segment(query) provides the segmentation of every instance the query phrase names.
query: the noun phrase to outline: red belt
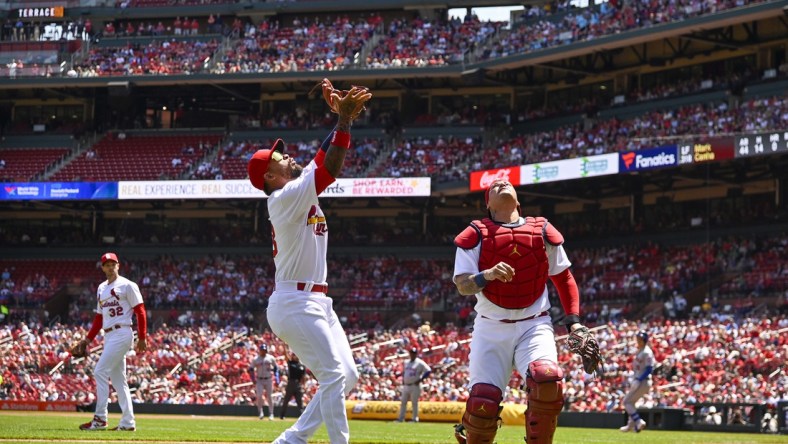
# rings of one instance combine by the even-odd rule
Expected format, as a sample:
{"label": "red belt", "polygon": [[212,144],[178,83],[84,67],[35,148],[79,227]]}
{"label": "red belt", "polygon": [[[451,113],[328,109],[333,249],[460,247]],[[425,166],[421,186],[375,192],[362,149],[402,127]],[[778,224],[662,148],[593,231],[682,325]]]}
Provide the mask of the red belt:
{"label": "red belt", "polygon": [[[532,316],[520,319],[510,320],[512,319],[507,319],[497,320],[498,322],[505,323],[515,323],[523,321],[531,320],[536,318],[548,315],[548,311],[544,311],[542,312]],[[487,319],[491,319],[484,316],[483,315],[480,317]]]}
{"label": "red belt", "polygon": [[[317,292],[322,293],[327,295],[328,289],[328,285],[317,284],[313,284],[310,291],[313,292]],[[302,291],[303,291],[307,288],[309,284],[301,282],[297,282],[297,290]]]}
{"label": "red belt", "polygon": [[106,329],[105,332],[107,332],[115,330],[126,327],[131,327],[127,325],[123,325],[117,324],[113,326]]}

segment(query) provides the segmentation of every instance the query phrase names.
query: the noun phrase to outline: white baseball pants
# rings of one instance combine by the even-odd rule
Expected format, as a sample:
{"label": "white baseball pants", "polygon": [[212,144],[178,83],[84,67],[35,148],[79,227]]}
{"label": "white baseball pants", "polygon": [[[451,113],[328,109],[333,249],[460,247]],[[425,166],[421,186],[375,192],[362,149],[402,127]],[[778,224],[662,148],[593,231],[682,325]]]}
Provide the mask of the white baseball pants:
{"label": "white baseball pants", "polygon": [[493,384],[504,392],[510,381],[513,365],[525,379],[529,363],[535,360],[542,359],[557,362],[557,348],[550,316],[543,316],[530,320],[513,323],[506,323],[477,316],[474,321],[474,328],[470,345],[469,366],[470,387],[478,383]]}
{"label": "white baseball pants", "polygon": [[269,415],[273,415],[273,377],[266,378],[256,378],[256,386],[257,404],[259,409],[259,413],[263,415],[263,406],[266,405],[269,407]]}
{"label": "white baseball pants", "polygon": [[640,381],[634,380],[628,391],[623,399],[623,404],[626,411],[630,416],[637,411],[635,405],[637,401],[649,392],[652,384],[648,378],[646,381]]}
{"label": "white baseball pants", "polygon": [[404,421],[405,419],[407,407],[407,403],[410,399],[412,406],[412,418],[414,421],[418,421],[418,404],[421,392],[420,384],[410,386],[406,385],[401,385],[401,404],[398,419],[400,421]]}
{"label": "white baseball pants", "polygon": [[358,373],[347,337],[333,309],[333,300],[321,293],[301,291],[284,291],[276,290],[270,298],[267,313],[267,319],[274,333],[287,343],[298,356],[305,366],[311,370],[319,382],[319,389],[295,424],[283,432],[273,443],[278,444],[305,444],[324,421],[332,444],[347,444],[349,440],[349,429],[345,407],[345,397],[352,390],[358,379]]}
{"label": "white baseball pants", "polygon": [[106,332],[104,338],[104,348],[94,371],[94,375],[96,382],[96,395],[97,399],[95,415],[106,421],[108,413],[109,385],[110,378],[117,393],[119,405],[122,411],[122,416],[118,426],[127,427],[136,427],[130,392],[126,377],[126,353],[131,349],[133,342],[133,334],[130,326]]}

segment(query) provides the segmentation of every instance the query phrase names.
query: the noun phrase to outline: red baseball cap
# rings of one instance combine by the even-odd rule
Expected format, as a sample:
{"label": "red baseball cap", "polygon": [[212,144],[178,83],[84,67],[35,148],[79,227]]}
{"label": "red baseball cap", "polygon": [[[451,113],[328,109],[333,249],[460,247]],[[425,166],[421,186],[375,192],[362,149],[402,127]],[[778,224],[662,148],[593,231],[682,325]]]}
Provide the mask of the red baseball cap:
{"label": "red baseball cap", "polygon": [[264,190],[265,181],[264,176],[268,169],[271,157],[274,151],[282,153],[285,147],[283,140],[279,137],[274,143],[271,149],[264,149],[256,151],[250,159],[247,166],[249,179],[253,186],[260,190]]}
{"label": "red baseball cap", "polygon": [[108,253],[103,254],[101,258],[101,261],[102,265],[108,261],[114,261],[120,263],[116,254],[111,252],[106,252]]}

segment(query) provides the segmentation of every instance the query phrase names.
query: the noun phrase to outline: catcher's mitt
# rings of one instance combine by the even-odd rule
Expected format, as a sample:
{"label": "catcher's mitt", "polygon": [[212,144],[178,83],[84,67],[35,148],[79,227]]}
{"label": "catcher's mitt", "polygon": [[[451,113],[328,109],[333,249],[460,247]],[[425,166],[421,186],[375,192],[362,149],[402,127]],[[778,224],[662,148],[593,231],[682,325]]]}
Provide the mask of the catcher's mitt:
{"label": "catcher's mitt", "polygon": [[78,358],[82,358],[87,357],[88,353],[88,343],[85,341],[80,341],[76,344],[69,350],[72,357]]}
{"label": "catcher's mitt", "polygon": [[[342,98],[350,92],[349,90],[342,90],[336,89],[328,79],[325,78],[310,91],[310,95],[319,88],[322,88],[322,94],[323,98],[328,105],[331,111],[336,114],[339,114],[338,102],[337,98]],[[350,116],[352,120],[356,119],[366,108],[362,106],[355,110]],[[360,88],[366,90],[369,88],[359,86],[353,86],[353,88]]]}
{"label": "catcher's mitt", "polygon": [[600,373],[599,367],[602,360],[597,341],[592,333],[586,327],[582,327],[571,332],[567,339],[567,344],[570,350],[582,358],[583,368],[586,373],[591,374],[595,372]]}

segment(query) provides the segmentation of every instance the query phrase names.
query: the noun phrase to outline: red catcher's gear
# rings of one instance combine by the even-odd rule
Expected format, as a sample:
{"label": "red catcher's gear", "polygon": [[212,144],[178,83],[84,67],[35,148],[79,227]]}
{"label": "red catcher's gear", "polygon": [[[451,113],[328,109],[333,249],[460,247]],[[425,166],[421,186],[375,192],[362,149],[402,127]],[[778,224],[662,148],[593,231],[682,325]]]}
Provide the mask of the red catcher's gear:
{"label": "red catcher's gear", "polygon": [[556,363],[542,359],[530,362],[526,376],[526,384],[528,396],[528,403],[525,415],[526,434],[525,439],[526,444],[553,444],[553,436],[557,426],[557,418],[564,405],[563,386],[563,373]]}
{"label": "red catcher's gear", "polygon": [[473,221],[469,227],[456,237],[455,244],[459,247],[467,249],[475,247],[481,241],[481,250],[479,262],[479,270],[489,269],[502,261],[515,268],[516,272],[511,282],[489,281],[482,291],[484,295],[493,303],[507,309],[521,309],[532,305],[543,293],[548,277],[549,266],[544,242],[559,246],[563,241],[563,236],[542,217],[526,217],[524,223],[515,227],[506,227],[487,218]]}

